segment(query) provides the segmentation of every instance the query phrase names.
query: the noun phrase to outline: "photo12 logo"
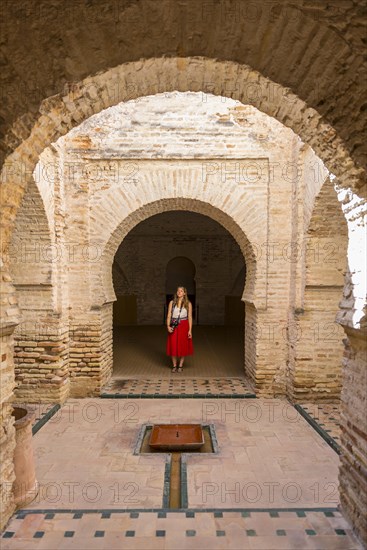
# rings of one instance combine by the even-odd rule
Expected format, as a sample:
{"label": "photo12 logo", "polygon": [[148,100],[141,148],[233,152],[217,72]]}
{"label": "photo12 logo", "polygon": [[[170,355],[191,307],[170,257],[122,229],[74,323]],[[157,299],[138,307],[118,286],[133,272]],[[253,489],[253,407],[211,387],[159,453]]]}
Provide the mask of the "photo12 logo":
{"label": "photo12 logo", "polygon": [[241,482],[237,481],[227,482],[204,482],[199,488],[203,504],[216,505],[231,503],[240,506],[252,505],[256,504],[266,507],[292,505],[299,503],[304,500],[314,506],[324,505],[333,506],[337,504],[339,499],[338,492],[338,484],[331,482],[327,482],[323,483],[315,482],[311,484],[292,481],[282,483],[275,481],[265,481],[261,482],[249,481]]}

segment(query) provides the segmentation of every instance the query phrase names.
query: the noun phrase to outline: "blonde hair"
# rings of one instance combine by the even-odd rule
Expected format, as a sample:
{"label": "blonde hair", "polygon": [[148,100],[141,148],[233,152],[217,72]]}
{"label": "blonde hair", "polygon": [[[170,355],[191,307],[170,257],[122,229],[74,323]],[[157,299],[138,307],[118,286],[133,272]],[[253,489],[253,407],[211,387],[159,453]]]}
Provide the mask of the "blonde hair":
{"label": "blonde hair", "polygon": [[187,289],[186,288],[182,286],[178,286],[174,295],[173,296],[173,307],[175,307],[178,303],[178,298],[177,293],[178,289],[182,288],[184,290],[184,294],[181,305],[188,311],[190,302],[188,298],[187,291]]}

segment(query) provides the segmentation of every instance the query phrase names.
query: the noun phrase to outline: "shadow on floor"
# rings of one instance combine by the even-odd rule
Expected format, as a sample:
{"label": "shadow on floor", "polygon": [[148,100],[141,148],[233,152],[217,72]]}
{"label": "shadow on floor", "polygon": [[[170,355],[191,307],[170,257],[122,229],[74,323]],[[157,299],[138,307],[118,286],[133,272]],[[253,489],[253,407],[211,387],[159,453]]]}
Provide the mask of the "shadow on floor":
{"label": "shadow on floor", "polygon": [[[155,378],[169,375],[170,359],[166,354],[166,343],[167,333],[165,325],[158,326],[136,326],[114,327],[114,359],[113,378],[129,378],[150,377]],[[193,333],[194,355],[186,357],[184,372],[179,376],[197,377],[236,377],[244,378],[244,347],[243,328],[235,326],[193,326]]]}

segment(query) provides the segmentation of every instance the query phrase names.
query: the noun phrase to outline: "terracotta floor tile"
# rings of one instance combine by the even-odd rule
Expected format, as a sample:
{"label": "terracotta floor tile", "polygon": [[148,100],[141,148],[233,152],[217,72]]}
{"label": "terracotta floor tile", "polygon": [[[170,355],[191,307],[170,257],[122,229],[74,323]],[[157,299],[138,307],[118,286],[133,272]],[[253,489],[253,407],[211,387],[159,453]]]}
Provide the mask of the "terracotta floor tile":
{"label": "terracotta floor tile", "polygon": [[[186,517],[185,512],[167,512],[166,518],[158,518],[156,512],[142,512],[135,518],[128,513],[118,512],[103,520],[100,512],[85,514],[78,520],[69,513],[56,513],[54,519],[46,519],[44,514],[29,514],[23,520],[12,519],[7,529],[16,533],[12,538],[1,540],[4,550],[79,548],[88,541],[88,548],[183,548],[256,548],[260,550],[299,548],[345,548],[360,548],[350,536],[350,526],[337,510],[334,517],[327,517],[321,512],[306,513],[306,517],[297,517],[294,511],[279,511],[279,517],[272,517],[266,512],[251,512],[250,517],[242,517],[241,512],[225,510],[232,508],[275,508],[332,507],[338,503],[337,489],[339,456],[320,437],[293,408],[296,422],[286,420],[283,412],[288,405],[281,400],[272,400],[274,415],[269,415],[269,402],[259,399],[249,404],[251,400],[211,399],[127,399],[70,400],[62,407],[57,424],[49,422],[33,437],[37,474],[41,489],[40,498],[26,507],[30,509],[53,508],[95,509],[162,509],[166,454],[133,455],[141,425],[149,423],[194,422],[214,424],[219,447],[218,455],[190,454],[186,456],[188,503],[190,508],[213,508],[221,511],[222,517],[217,517],[211,512],[196,512],[194,517]],[[125,404],[131,405],[137,420],[134,424],[116,422],[116,410],[122,419],[129,410]],[[89,484],[97,484],[102,493],[93,501],[83,490]],[[101,421],[93,423],[86,421],[85,416],[88,407],[101,412]],[[45,487],[53,483],[62,488],[60,498],[54,499],[51,491],[45,496]],[[330,487],[334,484],[336,488],[336,502],[330,502]],[[42,539],[33,539],[34,532],[41,530],[46,531]],[[250,411],[259,413],[256,422],[249,421]],[[69,488],[70,481],[78,483],[71,498]],[[155,530],[166,531],[166,537],[155,537]],[[105,537],[93,537],[96,530],[105,531]],[[300,490],[300,497],[292,498],[294,486]],[[314,529],[317,535],[307,536],[304,529]],[[135,537],[124,537],[127,530],[135,530]],[[276,529],[286,530],[286,536],[276,536]],[[186,530],[196,530],[196,537],[186,536]],[[346,535],[336,535],[335,528],[345,529]],[[64,537],[64,531],[75,531],[74,537]],[[256,530],[256,536],[248,536],[245,530]],[[194,388],[192,379],[185,387]],[[216,531],[225,532],[225,536],[217,536]],[[241,408],[239,418],[235,407]]]}

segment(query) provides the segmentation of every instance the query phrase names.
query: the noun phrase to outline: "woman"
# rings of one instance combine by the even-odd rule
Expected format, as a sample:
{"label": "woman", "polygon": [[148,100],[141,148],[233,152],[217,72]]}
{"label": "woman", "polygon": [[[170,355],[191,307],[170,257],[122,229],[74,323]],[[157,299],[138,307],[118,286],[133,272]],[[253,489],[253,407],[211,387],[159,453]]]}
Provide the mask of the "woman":
{"label": "woman", "polygon": [[[171,356],[172,360],[172,372],[182,372],[185,356],[193,354],[192,329],[192,304],[188,299],[186,287],[178,286],[175,294],[169,304],[167,318],[166,322],[168,333],[166,348],[167,355]],[[171,321],[178,322],[177,326],[173,328]],[[177,370],[177,361],[179,358],[179,365]]]}

